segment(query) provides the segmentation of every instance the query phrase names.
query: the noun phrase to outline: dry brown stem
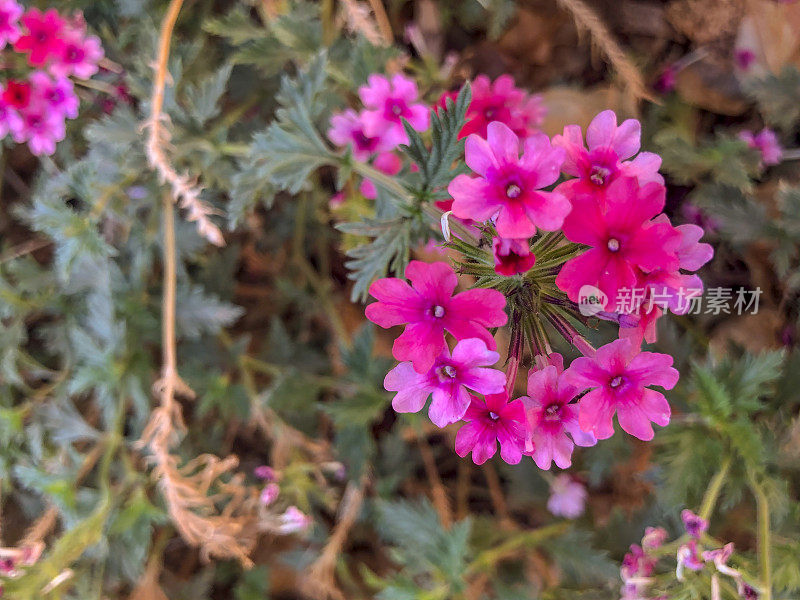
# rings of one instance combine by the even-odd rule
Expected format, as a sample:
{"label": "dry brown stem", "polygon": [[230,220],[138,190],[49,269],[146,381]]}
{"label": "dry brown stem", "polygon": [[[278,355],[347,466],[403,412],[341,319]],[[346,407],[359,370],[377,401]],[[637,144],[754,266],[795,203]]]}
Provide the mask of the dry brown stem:
{"label": "dry brown stem", "polygon": [[594,10],[587,5],[583,0],[558,0],[559,5],[565,10],[570,13],[579,32],[585,31],[589,33],[592,43],[604,56],[623,81],[628,92],[634,100],[644,99],[653,101],[653,97],[648,90],[638,69],[625,53],[607,27]]}
{"label": "dry brown stem", "polygon": [[150,165],[158,175],[160,180],[170,186],[173,199],[179,206],[187,211],[187,220],[196,222],[199,234],[217,246],[224,246],[225,242],[220,229],[210,220],[210,216],[215,210],[201,200],[202,187],[198,185],[195,179],[187,174],[179,174],[171,164],[164,149],[169,145],[170,134],[165,125],[169,118],[162,112],[163,106],[171,37],[183,0],[171,0],[161,27],[151,100],[151,115],[144,125],[148,133],[145,143],[145,151]]}

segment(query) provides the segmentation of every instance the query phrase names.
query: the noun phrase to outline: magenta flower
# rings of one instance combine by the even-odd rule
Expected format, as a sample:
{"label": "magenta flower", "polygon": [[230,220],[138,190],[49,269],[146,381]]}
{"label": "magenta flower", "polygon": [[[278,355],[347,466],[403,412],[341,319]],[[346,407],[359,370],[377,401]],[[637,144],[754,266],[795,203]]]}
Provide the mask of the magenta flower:
{"label": "magenta flower", "polygon": [[77,29],[69,29],[63,37],[63,44],[57,57],[50,65],[49,70],[58,77],[66,77],[72,75],[80,79],[88,79],[99,70],[98,64],[104,55],[100,40],[96,36],[86,35],[84,31]]}
{"label": "magenta flower", "polygon": [[17,111],[3,99],[2,86],[0,86],[0,138],[4,137],[11,131],[18,131],[22,126],[22,120]]}
{"label": "magenta flower", "polygon": [[565,148],[566,158],[562,168],[565,173],[577,177],[560,185],[558,189],[572,199],[573,195],[580,193],[596,194],[605,191],[610,184],[620,176],[636,177],[641,185],[652,182],[663,184],[664,180],[658,173],[661,163],[659,155],[643,151],[633,161],[626,161],[640,150],[641,126],[637,120],[629,119],[617,127],[617,118],[613,111],[607,110],[598,114],[586,129],[586,142],[588,150],[584,145],[581,127],[577,125],[569,125],[564,128],[563,135],[553,136],[553,146]]}
{"label": "magenta flower", "polygon": [[521,398],[525,403],[529,427],[531,447],[525,453],[530,454],[539,468],[548,470],[554,461],[559,468],[565,469],[571,466],[571,457],[575,444],[586,447],[597,443],[593,434],[582,431],[578,422],[578,404],[570,404],[579,391],[562,376],[562,369],[556,365],[564,363],[559,356],[557,361],[540,370],[530,372],[528,377],[527,396]]}
{"label": "magenta flower", "polygon": [[276,476],[274,469],[267,465],[260,465],[255,468],[253,472],[256,477],[260,479],[267,480],[275,480]]}
{"label": "magenta flower", "polygon": [[79,100],[77,96],[74,92],[73,84],[69,79],[65,78],[51,79],[44,71],[36,71],[30,75],[29,80],[35,93],[37,101],[42,102],[50,109],[66,117],[73,119],[78,116]]}
{"label": "magenta flower", "polygon": [[459,175],[449,184],[448,191],[454,199],[452,210],[456,217],[478,221],[485,221],[496,214],[496,229],[500,237],[515,238],[529,238],[536,233],[537,227],[550,231],[560,228],[570,209],[569,201],[560,193],[540,191],[557,181],[565,151],[551,146],[549,138],[543,134],[535,134],[524,141],[522,158],[520,156],[520,139],[502,122],[489,123],[487,139],[472,134],[466,140],[465,159],[468,166],[480,176]]}
{"label": "magenta flower", "polygon": [[708,521],[697,515],[688,509],[684,509],[681,513],[681,517],[685,530],[693,538],[699,539],[703,533],[708,529]]}
{"label": "magenta flower", "polygon": [[642,539],[642,548],[646,550],[651,550],[659,548],[664,544],[667,538],[667,531],[661,527],[647,527],[645,530],[645,534]]}
{"label": "magenta flower", "polygon": [[263,506],[267,506],[273,503],[277,498],[280,492],[279,486],[276,483],[272,482],[266,485],[263,489],[261,493],[259,498],[260,502]]}
{"label": "magenta flower", "polygon": [[757,134],[747,130],[740,132],[739,137],[742,141],[746,142],[750,148],[758,150],[761,155],[761,161],[763,165],[775,165],[781,162],[783,155],[783,149],[778,140],[776,133],[772,130],[768,128],[764,128]]}
{"label": "magenta flower", "polygon": [[385,376],[384,384],[385,390],[398,392],[391,402],[394,410],[401,413],[418,412],[423,408],[428,397],[432,395],[432,401],[429,410],[429,417],[434,424],[441,428],[462,418],[470,404],[470,396],[467,389],[483,394],[497,394],[504,390],[505,376],[503,372],[488,367],[496,363],[500,354],[488,349],[482,339],[470,338],[458,342],[452,352],[444,350],[427,373],[422,374],[415,371],[410,362],[401,362]]}
{"label": "magenta flower", "polygon": [[401,74],[395,74],[390,81],[383,75],[373,74],[368,77],[368,85],[359,88],[359,95],[366,109],[361,115],[367,136],[381,136],[391,148],[408,142],[408,137],[402,125],[403,118],[417,131],[425,131],[429,125],[429,110],[424,104],[416,103],[418,96],[418,90],[414,81]]}
{"label": "magenta flower", "polygon": [[18,22],[23,12],[23,8],[14,0],[0,0],[0,49],[4,48],[8,43],[15,43],[21,34]]}
{"label": "magenta flower", "polygon": [[424,263],[420,261],[410,261],[404,275],[411,281],[411,285],[398,278],[386,278],[375,281],[370,288],[370,292],[378,301],[366,307],[366,315],[369,320],[384,328],[407,324],[405,331],[394,341],[393,356],[399,361],[412,361],[415,369],[422,374],[429,371],[437,357],[447,348],[444,336],[446,330],[457,339],[478,338],[492,351],[496,346],[494,339],[486,328],[504,325],[507,319],[504,309],[506,301],[505,296],[496,290],[482,289],[472,289],[452,296],[459,281],[452,268],[445,262]]}
{"label": "magenta flower", "polygon": [[737,67],[743,71],[748,71],[755,61],[756,63],[757,57],[754,51],[748,48],[742,48],[734,50],[734,61]]}
{"label": "magenta flower", "polygon": [[60,54],[64,45],[62,38],[65,23],[55,9],[50,9],[43,13],[33,7],[22,16],[21,21],[28,32],[19,37],[14,44],[14,48],[19,52],[30,52],[29,61],[33,66],[42,66],[50,59]]}
{"label": "magenta flower", "polygon": [[699,554],[697,545],[697,541],[693,539],[686,543],[680,546],[677,552],[677,560],[678,564],[677,571],[678,579],[682,581],[682,574],[685,567],[694,571],[698,571],[703,569],[704,563]]}
{"label": "magenta flower", "polygon": [[53,111],[42,103],[30,104],[21,114],[21,124],[18,129],[11,132],[14,139],[17,143],[27,142],[30,151],[35,155],[52,155],[55,151],[56,143],[65,137],[65,125],[63,115]]}
{"label": "magenta flower", "polygon": [[517,274],[521,274],[526,272],[534,266],[536,258],[530,251],[529,239],[514,239],[495,237],[492,245],[494,260],[495,271],[499,274],[509,277]]}
{"label": "magenta flower", "polygon": [[632,544],[629,548],[629,552],[623,557],[620,573],[623,581],[627,581],[631,579],[649,577],[653,572],[656,562],[653,558],[648,555],[642,547],[636,544]]}
{"label": "magenta flower", "polygon": [[603,207],[595,196],[580,193],[572,200],[573,210],[564,221],[563,232],[571,241],[591,246],[589,250],[565,263],[556,278],[556,283],[573,301],[578,302],[581,286],[590,285],[600,289],[608,298],[609,306],[616,307],[619,289],[636,287],[638,271],[650,272],[659,269],[673,271],[679,268],[679,260],[676,253],[681,241],[681,235],[668,223],[650,221],[664,207],[665,188],[654,182],[641,187],[633,177],[620,177],[610,184]]}
{"label": "magenta flower", "polygon": [[[474,133],[486,139],[489,122],[498,121],[504,123],[520,138],[525,138],[536,132],[546,113],[546,108],[543,104],[541,96],[530,96],[523,90],[516,87],[514,80],[510,75],[502,75],[493,82],[485,75],[478,75],[471,83],[472,99],[466,114],[467,121],[459,133],[459,139]],[[445,108],[448,97],[455,100],[457,93],[449,92],[442,96],[436,107]]]}
{"label": "magenta flower", "polygon": [[648,387],[655,385],[668,390],[673,388],[679,377],[678,371],[672,367],[673,358],[666,354],[642,352],[628,340],[620,339],[600,347],[593,358],[582,357],[575,359],[563,375],[567,381],[581,390],[592,389],[580,399],[579,422],[581,429],[592,432],[599,440],[611,437],[614,432],[612,418],[615,412],[623,430],[642,440],[650,440],[655,436],[650,421],[665,427],[670,420],[670,407],[663,394]]}
{"label": "magenta flower", "polygon": [[508,395],[504,392],[496,394],[488,394],[485,401],[471,395],[469,406],[462,419],[467,423],[458,430],[455,440],[455,451],[461,458],[472,452],[473,463],[481,465],[495,454],[499,441],[501,458],[508,464],[516,464],[520,462],[526,437],[525,414],[523,403],[518,399],[508,403]]}
{"label": "magenta flower", "polygon": [[280,533],[289,534],[299,532],[308,529],[312,522],[312,518],[300,511],[296,506],[290,506],[280,517],[281,523],[279,529]]}
{"label": "magenta flower", "polygon": [[374,154],[390,150],[395,147],[387,143],[387,139],[379,135],[373,136],[367,136],[364,131],[365,127],[361,116],[351,109],[347,109],[343,112],[333,115],[330,120],[331,126],[327,134],[329,139],[338,146],[351,146],[354,159],[365,163]]}
{"label": "magenta flower", "polygon": [[552,481],[550,487],[550,496],[547,503],[548,510],[555,516],[561,516],[570,519],[575,519],[584,512],[586,500],[588,496],[586,489],[582,484],[566,474],[562,474],[555,477]]}

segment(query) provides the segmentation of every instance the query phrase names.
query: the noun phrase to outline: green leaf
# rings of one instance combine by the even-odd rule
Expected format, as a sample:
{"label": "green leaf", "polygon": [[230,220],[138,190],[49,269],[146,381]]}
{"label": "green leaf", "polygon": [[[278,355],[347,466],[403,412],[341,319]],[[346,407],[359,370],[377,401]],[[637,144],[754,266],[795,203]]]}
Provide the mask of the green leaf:
{"label": "green leaf", "polygon": [[344,265],[349,269],[348,278],[355,282],[350,296],[353,301],[365,301],[368,296],[368,288],[375,279],[389,274],[402,275],[409,261],[412,223],[408,218],[399,217],[382,221],[368,218],[359,223],[346,223],[337,225],[337,229],[346,233],[374,238],[370,243],[364,244],[347,252],[348,260]]}
{"label": "green leaf", "polygon": [[210,75],[201,80],[197,85],[187,85],[186,95],[187,111],[190,117],[199,125],[203,125],[219,113],[219,102],[226,89],[228,80],[232,70],[232,64],[225,64]]}
{"label": "green leaf", "polygon": [[422,181],[422,191],[432,191],[447,185],[453,178],[457,172],[454,167],[455,161],[463,154],[464,140],[459,140],[458,135],[464,125],[466,113],[472,97],[470,84],[466,82],[460,91],[455,102],[448,98],[446,102],[446,108],[438,113],[434,110],[430,111],[431,148],[427,148],[420,135],[407,121],[403,120],[403,124],[409,139],[408,145],[401,146],[401,150],[417,164]]}
{"label": "green leaf", "polygon": [[176,302],[179,309],[176,314],[176,321],[180,336],[187,339],[196,339],[205,334],[216,334],[222,329],[231,325],[244,313],[244,309],[221,300],[205,293],[201,286],[191,286],[179,288]]}
{"label": "green leaf", "polygon": [[774,126],[787,131],[795,128],[800,118],[800,104],[797,100],[800,95],[800,71],[792,65],[786,65],[779,75],[770,73],[763,78],[751,82],[746,86],[747,90],[756,101],[768,125]]}

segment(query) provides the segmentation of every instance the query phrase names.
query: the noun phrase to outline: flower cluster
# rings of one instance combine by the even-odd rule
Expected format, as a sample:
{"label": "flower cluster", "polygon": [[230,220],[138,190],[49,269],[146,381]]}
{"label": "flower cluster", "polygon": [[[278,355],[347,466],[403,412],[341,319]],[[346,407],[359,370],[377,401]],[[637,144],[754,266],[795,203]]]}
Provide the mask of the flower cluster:
{"label": "flower cluster", "polygon": [[27,143],[34,155],[54,154],[56,143],[65,137],[65,120],[77,117],[79,101],[70,78],[88,79],[98,71],[98,63],[103,57],[103,51],[98,38],[88,34],[86,24],[80,12],[66,19],[53,8],[43,13],[34,7],[26,11],[14,0],[0,0],[0,49],[10,44],[17,56],[24,55],[28,66],[26,70],[14,69],[19,75],[8,79],[0,87],[0,137],[10,133],[16,143]]}
{"label": "flower cluster", "polygon": [[[679,545],[676,554],[675,578],[679,582],[685,581],[687,571],[699,573],[706,572],[710,577],[711,598],[721,598],[719,576],[723,575],[733,579],[739,597],[748,600],[756,600],[759,596],[757,590],[749,584],[741,571],[733,568],[728,564],[734,552],[734,545],[730,543],[710,550],[703,550],[701,539],[708,528],[708,521],[685,508],[681,513],[685,534],[680,540],[686,540]],[[668,535],[665,529],[658,527],[647,527],[641,545],[633,544],[623,559],[620,574],[623,584],[621,590],[621,600],[644,600],[648,598],[659,600],[670,597],[652,589],[656,581],[654,574],[660,560],[668,555],[666,543]]]}
{"label": "flower cluster", "polygon": [[[391,277],[374,281],[369,292],[378,301],[366,307],[366,317],[383,328],[406,326],[394,342],[393,355],[400,363],[386,375],[385,388],[396,393],[392,405],[397,412],[419,412],[431,398],[427,414],[437,427],[463,422],[455,438],[455,451],[481,465],[499,450],[502,460],[515,465],[527,454],[542,469],[570,467],[574,446],[591,446],[614,435],[614,416],[623,431],[643,441],[654,438],[653,423],[665,427],[670,421],[670,405],[661,390],[673,389],[679,377],[671,356],[642,350],[642,343],[655,341],[655,323],[665,310],[676,312],[688,290],[703,290],[695,271],[712,257],[712,247],[699,241],[705,231],[694,224],[674,226],[663,211],[666,192],[658,155],[640,151],[640,123],[630,119],[618,125],[615,113],[605,110],[591,122],[584,137],[580,127],[572,125],[551,140],[544,133],[527,131],[523,137],[514,119],[492,120],[466,136],[465,163],[473,173],[456,175],[447,189],[453,200],[448,213],[473,225],[458,237],[447,236],[447,246],[463,256],[458,271],[478,278],[478,288],[455,293],[459,280],[455,270],[446,262],[410,262],[403,279]],[[595,350],[575,328],[590,316],[619,323],[619,338]],[[551,351],[545,322],[583,354],[566,367],[562,356]],[[500,359],[492,329],[510,325],[510,344],[506,373],[495,367]],[[524,362],[525,339],[531,350],[526,395],[514,397],[518,367]],[[348,137],[331,132],[343,143],[348,139],[356,153],[361,136],[384,113],[371,115],[359,130],[354,124]],[[622,290],[636,287],[646,291],[638,301],[626,303],[626,313],[611,312]],[[362,95],[372,108],[388,97],[389,83],[381,79],[380,93]],[[493,95],[509,89],[507,80],[496,81]],[[383,137],[359,155],[365,159],[381,145]],[[334,117],[344,130],[345,115]],[[354,112],[347,122],[358,123]],[[467,239],[474,230],[479,239]]]}
{"label": "flower cluster", "polygon": [[[390,79],[382,75],[372,74],[368,79],[368,84],[359,88],[359,97],[364,107],[359,113],[351,108],[331,116],[328,138],[338,146],[348,148],[355,160],[363,162],[371,161],[375,168],[388,175],[394,175],[399,172],[402,163],[393,151],[401,144],[405,144],[409,141],[403,125],[403,120],[407,121],[416,131],[425,131],[429,125],[429,114],[427,106],[419,102],[419,93],[415,82],[401,74],[395,74]],[[360,188],[363,195],[373,200],[376,196],[376,188],[370,180],[364,180]]]}

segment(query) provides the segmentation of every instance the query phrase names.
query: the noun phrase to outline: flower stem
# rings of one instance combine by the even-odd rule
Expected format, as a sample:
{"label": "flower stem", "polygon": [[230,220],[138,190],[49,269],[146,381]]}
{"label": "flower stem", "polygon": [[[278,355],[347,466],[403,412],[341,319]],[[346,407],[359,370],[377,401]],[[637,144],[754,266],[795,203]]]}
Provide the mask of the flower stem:
{"label": "flower stem", "polygon": [[772,600],[772,582],[771,549],[770,514],[768,498],[762,486],[757,480],[753,472],[748,473],[751,490],[756,499],[757,507],[758,551],[759,565],[761,584],[761,599],[766,600]]}
{"label": "flower stem", "polygon": [[729,456],[724,461],[721,468],[712,479],[706,491],[700,508],[699,515],[702,519],[708,521],[713,511],[725,480],[731,467],[731,460]]}

